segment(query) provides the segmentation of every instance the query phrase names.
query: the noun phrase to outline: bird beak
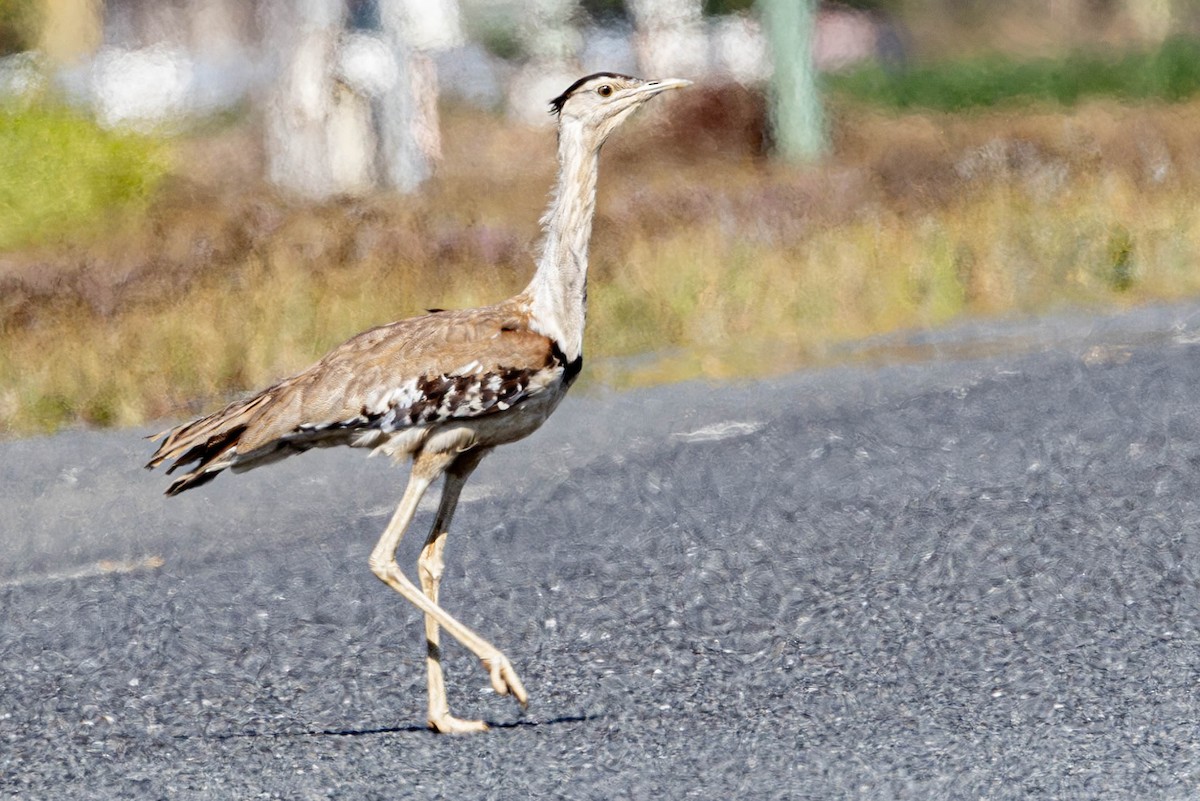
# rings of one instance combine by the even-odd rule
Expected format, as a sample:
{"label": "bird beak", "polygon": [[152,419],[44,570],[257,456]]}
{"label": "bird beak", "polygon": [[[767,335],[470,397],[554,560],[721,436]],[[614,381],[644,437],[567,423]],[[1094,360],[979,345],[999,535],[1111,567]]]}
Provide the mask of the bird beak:
{"label": "bird beak", "polygon": [[673,79],[656,80],[643,83],[633,88],[623,91],[623,101],[631,106],[638,106],[660,93],[672,89],[682,88],[691,85],[692,81],[684,79]]}
{"label": "bird beak", "polygon": [[672,78],[660,80],[650,81],[635,89],[634,93],[638,95],[643,95],[648,98],[664,91],[681,88],[691,85],[692,81],[685,79]]}

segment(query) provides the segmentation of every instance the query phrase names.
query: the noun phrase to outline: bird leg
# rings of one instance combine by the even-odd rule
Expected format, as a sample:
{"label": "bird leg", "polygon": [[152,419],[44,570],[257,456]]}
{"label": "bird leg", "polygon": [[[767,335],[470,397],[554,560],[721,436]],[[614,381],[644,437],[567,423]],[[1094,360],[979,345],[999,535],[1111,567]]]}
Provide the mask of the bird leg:
{"label": "bird leg", "polygon": [[[443,554],[447,536],[462,488],[473,471],[489,449],[470,450],[458,457],[446,470],[446,477],[438,512],[418,561],[418,573],[424,593],[436,605],[439,600],[439,588],[444,566]],[[487,730],[487,724],[480,720],[462,720],[450,714],[442,668],[440,662],[440,625],[434,617],[427,614],[425,620],[427,647],[428,693],[428,725],[440,733],[464,733]]]}
{"label": "bird leg", "polygon": [[374,574],[423,612],[479,658],[489,673],[493,689],[500,695],[512,694],[523,706],[527,704],[527,694],[507,657],[495,647],[449,614],[428,597],[403,574],[396,561],[396,550],[405,531],[412,521],[421,498],[429,486],[450,464],[460,454],[454,453],[423,453],[414,458],[411,477],[396,511],[370,556],[369,563]]}

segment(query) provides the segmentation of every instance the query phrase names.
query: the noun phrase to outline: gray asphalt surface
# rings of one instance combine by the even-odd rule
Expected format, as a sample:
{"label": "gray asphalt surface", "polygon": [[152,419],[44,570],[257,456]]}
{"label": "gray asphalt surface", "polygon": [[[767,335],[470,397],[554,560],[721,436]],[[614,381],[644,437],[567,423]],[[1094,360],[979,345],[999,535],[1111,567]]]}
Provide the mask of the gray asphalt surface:
{"label": "gray asphalt surface", "polygon": [[[424,666],[420,617],[371,575],[365,562],[407,474],[359,452],[316,452],[165,500],[165,476],[140,470],[151,449],[135,432],[75,433],[0,445],[0,797],[62,799],[574,798],[1191,799],[1200,796],[1200,400],[1200,309],[1175,307],[1095,320],[1078,317],[877,340],[839,354],[856,363],[737,386],[681,385],[623,394],[576,394],[539,434],[486,460],[466,494],[449,546],[443,603],[507,651],[532,695],[528,712],[491,693],[485,674],[460,647],[446,646],[453,709],[496,725],[484,736],[440,739],[424,730]],[[402,546],[402,564],[413,566],[429,510]]]}

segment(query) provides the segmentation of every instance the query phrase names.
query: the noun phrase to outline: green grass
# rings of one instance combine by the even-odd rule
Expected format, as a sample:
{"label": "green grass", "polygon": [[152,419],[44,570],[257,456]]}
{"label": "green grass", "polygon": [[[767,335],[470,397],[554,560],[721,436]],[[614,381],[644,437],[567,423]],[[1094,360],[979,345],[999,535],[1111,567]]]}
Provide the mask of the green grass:
{"label": "green grass", "polygon": [[167,169],[165,145],[149,137],[104,130],[85,117],[59,106],[34,104],[22,107],[0,106],[0,251],[55,239],[99,223],[112,210],[144,203]]}
{"label": "green grass", "polygon": [[1200,41],[1176,37],[1152,52],[1126,53],[1116,57],[1081,51],[1063,57],[1021,61],[997,55],[890,72],[876,65],[829,78],[827,86],[836,93],[866,103],[896,109],[926,109],[942,111],[960,111],[1026,102],[1050,102],[1068,106],[1090,97],[1109,97],[1125,100],[1160,100],[1175,103],[1200,93]]}

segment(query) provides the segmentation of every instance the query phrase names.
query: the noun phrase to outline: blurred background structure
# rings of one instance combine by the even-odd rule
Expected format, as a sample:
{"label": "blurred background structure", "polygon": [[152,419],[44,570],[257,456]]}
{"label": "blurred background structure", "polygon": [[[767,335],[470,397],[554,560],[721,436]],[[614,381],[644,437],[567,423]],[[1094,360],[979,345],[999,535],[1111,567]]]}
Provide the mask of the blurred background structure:
{"label": "blurred background structure", "polygon": [[51,430],[66,423],[127,424],[196,408],[286,373],[354,331],[432,306],[469,305],[502,296],[527,278],[553,152],[547,102],[578,76],[599,69],[698,82],[639,122],[654,129],[611,144],[597,223],[593,302],[592,380],[621,384],[780,370],[834,358],[860,338],[960,319],[1175,300],[1200,295],[1200,136],[1200,2],[1187,0],[360,0],[0,0],[0,433]]}

